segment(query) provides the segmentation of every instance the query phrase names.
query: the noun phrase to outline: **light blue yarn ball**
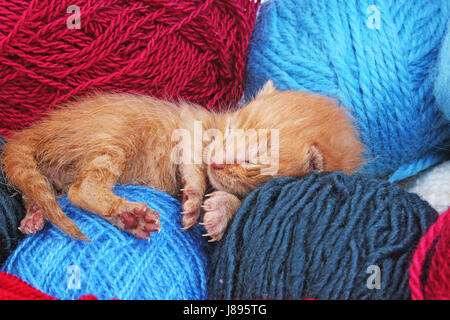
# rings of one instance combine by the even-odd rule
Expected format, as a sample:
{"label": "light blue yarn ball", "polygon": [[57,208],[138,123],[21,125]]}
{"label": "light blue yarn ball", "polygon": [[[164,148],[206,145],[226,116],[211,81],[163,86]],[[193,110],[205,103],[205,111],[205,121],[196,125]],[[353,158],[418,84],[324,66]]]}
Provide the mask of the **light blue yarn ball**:
{"label": "light blue yarn ball", "polygon": [[206,281],[207,249],[199,225],[187,231],[182,231],[180,220],[180,203],[167,194],[140,186],[116,186],[115,193],[131,201],[147,203],[149,207],[160,213],[161,233],[151,233],[151,241],[138,239],[126,232],[120,230],[99,217],[72,206],[66,197],[61,198],[59,202],[63,210],[92,241],[89,243],[72,239],[55,227],[47,223],[44,230],[23,240],[3,266],[3,270],[17,276],[45,293],[60,299],[76,299],[83,295],[94,294],[100,299],[165,299],[170,300],[183,299],[207,299]]}
{"label": "light blue yarn ball", "polygon": [[444,114],[449,121],[450,119],[450,23],[448,23],[446,35],[442,44],[441,50],[439,56],[439,62],[437,68],[437,73],[436,78],[434,84],[434,94],[436,98],[436,101]]}
{"label": "light blue yarn ball", "polygon": [[247,63],[245,100],[251,99],[267,80],[272,79],[277,87],[282,90],[290,89],[305,90],[338,98],[343,106],[348,107],[361,134],[361,139],[367,150],[367,163],[360,171],[377,177],[389,177],[392,182],[413,175],[445,158],[445,151],[450,143],[450,124],[440,111],[433,95],[433,83],[434,75],[431,71],[436,65],[448,18],[447,0],[367,0],[353,1],[331,0],[269,0],[261,5],[250,44]]}

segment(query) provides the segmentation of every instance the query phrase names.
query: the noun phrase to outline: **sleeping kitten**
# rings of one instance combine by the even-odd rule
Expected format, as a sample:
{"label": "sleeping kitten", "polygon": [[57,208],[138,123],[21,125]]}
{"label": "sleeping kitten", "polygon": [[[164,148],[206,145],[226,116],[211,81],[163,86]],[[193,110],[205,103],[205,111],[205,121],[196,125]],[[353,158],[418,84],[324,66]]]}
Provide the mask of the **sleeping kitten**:
{"label": "sleeping kitten", "polygon": [[[362,146],[343,108],[338,107],[333,99],[295,91],[277,91],[270,80],[253,101],[241,109],[228,113],[212,113],[186,102],[173,103],[146,96],[125,94],[98,94],[60,107],[50,112],[48,117],[9,138],[3,149],[3,169],[8,180],[22,192],[27,213],[19,228],[25,234],[32,234],[43,228],[45,218],[75,239],[89,240],[62,211],[55,198],[66,193],[74,205],[96,214],[139,238],[149,238],[151,232],[161,229],[159,214],[142,203],[134,203],[115,195],[111,190],[115,184],[145,185],[182,198],[182,223],[185,230],[191,227],[199,220],[201,206],[205,212],[202,223],[213,241],[221,239],[230,220],[239,207],[241,198],[273,177],[303,175],[315,170],[353,172],[362,162]],[[197,147],[185,146],[175,152],[180,145],[173,138],[174,131],[183,130],[195,136],[195,123],[200,125],[205,135]],[[250,142],[236,146],[233,139],[244,134],[244,141],[251,140],[247,132],[259,130],[275,133],[265,137],[265,143]],[[208,181],[215,190],[203,201]],[[195,150],[200,149],[202,160],[199,164]],[[205,138],[211,131],[216,133],[211,139]]]}

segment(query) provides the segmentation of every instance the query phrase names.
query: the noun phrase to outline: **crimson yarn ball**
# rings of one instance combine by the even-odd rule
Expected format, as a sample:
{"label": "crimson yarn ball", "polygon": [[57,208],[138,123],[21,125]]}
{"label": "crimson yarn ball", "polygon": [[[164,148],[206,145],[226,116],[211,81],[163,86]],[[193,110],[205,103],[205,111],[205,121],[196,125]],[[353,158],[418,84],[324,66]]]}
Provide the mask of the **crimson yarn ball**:
{"label": "crimson yarn ball", "polygon": [[413,300],[450,300],[450,267],[449,263],[450,259],[450,206],[446,212],[442,213],[436,222],[431,226],[427,232],[421,239],[419,244],[414,253],[413,260],[410,269],[410,276],[409,285],[411,289],[411,296]]}
{"label": "crimson yarn ball", "polygon": [[75,2],[47,0],[0,0],[0,134],[6,136],[13,131],[27,126],[58,104],[90,91],[116,91],[149,94],[162,98],[187,100],[204,106],[209,109],[217,110],[234,106],[242,95],[246,53],[259,3],[252,0],[230,0],[224,1],[202,0],[138,0],[134,1],[116,0],[80,0]]}

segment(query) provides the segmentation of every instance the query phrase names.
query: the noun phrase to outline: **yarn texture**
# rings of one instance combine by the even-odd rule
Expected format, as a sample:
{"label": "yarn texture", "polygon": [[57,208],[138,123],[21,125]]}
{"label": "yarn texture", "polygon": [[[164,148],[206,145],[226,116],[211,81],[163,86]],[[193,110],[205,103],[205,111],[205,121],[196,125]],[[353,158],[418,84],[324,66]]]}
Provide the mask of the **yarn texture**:
{"label": "yarn texture", "polygon": [[[271,0],[261,5],[249,47],[245,94],[247,100],[254,96],[267,80],[272,79],[277,87],[282,90],[290,89],[303,90],[338,98],[341,104],[348,108],[353,117],[367,151],[367,163],[360,171],[378,177],[390,177],[391,181],[401,180],[443,160],[450,141],[450,124],[441,112],[433,94],[434,69],[438,63],[438,56],[447,26],[448,15],[447,0],[420,0],[414,1],[404,0],[352,1],[330,0]],[[448,93],[448,83],[443,82],[443,88]],[[448,61],[443,73],[448,73]]]}
{"label": "yarn texture", "polygon": [[397,186],[384,181],[357,174],[349,176],[339,172],[329,173],[313,173],[300,179],[289,177],[270,180],[266,185],[252,192],[244,201],[228,229],[224,239],[217,244],[211,260],[208,284],[210,298],[217,299],[302,299],[306,298],[323,299],[409,299],[408,272],[413,252],[420,239],[437,218],[438,214],[425,201]]}
{"label": "yarn texture", "polygon": [[[437,68],[437,73],[436,78],[434,82],[434,89],[433,91],[436,98],[437,103],[448,120],[450,121],[450,23],[448,23],[447,28],[446,35],[442,44],[441,49],[439,56],[439,62]],[[450,5],[447,1],[449,8]]]}
{"label": "yarn texture", "polygon": [[410,278],[409,283],[411,290],[411,297],[415,300],[450,300],[450,267],[448,262],[450,261],[450,206],[447,211],[440,215],[439,219],[433,224],[422,238],[414,254],[412,263],[410,269]]}
{"label": "yarn texture", "polygon": [[[56,300],[55,298],[45,294],[34,288],[19,278],[13,275],[4,272],[0,272],[0,300]],[[78,300],[99,300],[93,295],[86,295],[79,298]]]}
{"label": "yarn texture", "polygon": [[[425,297],[430,300],[450,300],[450,267],[449,263],[450,259],[450,219],[447,219],[447,223],[443,226],[438,240],[435,247],[435,252],[430,263],[425,289]],[[450,210],[448,210],[445,215],[450,215]]]}
{"label": "yarn texture", "polygon": [[247,49],[259,3],[252,0],[229,0],[225,1],[201,0],[138,0],[134,1],[114,0],[80,0],[75,2],[46,0],[0,0],[0,92],[0,134],[7,136],[10,132],[27,126],[58,104],[91,91],[116,91],[148,94],[163,98],[187,100],[215,110],[235,104],[242,96]]}
{"label": "yarn texture", "polygon": [[[20,240],[24,239],[24,236],[18,229],[21,220],[25,215],[25,209],[23,206],[21,195],[8,185],[6,180],[2,173],[1,162],[0,165],[0,265],[3,263],[15,248]],[[1,157],[1,151],[5,141],[1,136],[0,138],[0,159]]]}
{"label": "yarn texture", "polygon": [[72,206],[67,197],[60,198],[59,202],[63,210],[91,240],[90,243],[72,239],[55,227],[47,223],[43,230],[23,240],[5,263],[2,271],[15,275],[44,293],[59,299],[77,299],[82,295],[92,294],[101,299],[165,299],[169,300],[186,299],[205,299],[207,295],[206,284],[206,240],[201,235],[202,231],[198,225],[183,233],[180,221],[180,203],[165,193],[140,186],[117,186],[114,190],[116,194],[132,201],[147,203],[149,207],[160,212],[161,233],[152,233],[150,241],[137,239],[132,235],[115,227],[108,222],[92,214]]}
{"label": "yarn texture", "polygon": [[425,200],[439,213],[444,213],[450,205],[450,160],[441,163],[422,172],[415,176],[401,182],[401,185],[410,192],[418,194],[421,198]]}

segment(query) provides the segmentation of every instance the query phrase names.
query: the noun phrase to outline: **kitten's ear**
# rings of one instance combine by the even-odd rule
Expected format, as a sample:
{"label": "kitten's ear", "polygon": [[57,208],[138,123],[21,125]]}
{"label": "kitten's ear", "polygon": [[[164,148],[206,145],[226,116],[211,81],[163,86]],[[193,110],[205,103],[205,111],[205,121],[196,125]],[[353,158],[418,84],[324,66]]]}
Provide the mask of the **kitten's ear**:
{"label": "kitten's ear", "polygon": [[308,151],[307,156],[307,160],[309,167],[311,171],[316,171],[320,172],[324,170],[324,161],[322,153],[319,150],[316,145],[311,145]]}
{"label": "kitten's ear", "polygon": [[259,91],[258,95],[266,94],[274,92],[276,89],[274,84],[272,80],[268,80],[264,85],[260,91]]}

